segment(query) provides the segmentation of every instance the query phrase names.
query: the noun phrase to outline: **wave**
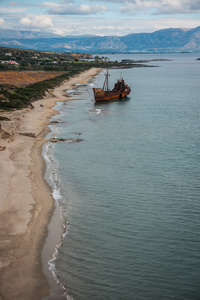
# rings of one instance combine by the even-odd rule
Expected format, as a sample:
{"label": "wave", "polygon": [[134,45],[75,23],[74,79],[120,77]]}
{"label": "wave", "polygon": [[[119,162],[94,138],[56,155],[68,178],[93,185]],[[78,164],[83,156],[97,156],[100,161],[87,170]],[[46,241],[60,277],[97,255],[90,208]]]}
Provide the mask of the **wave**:
{"label": "wave", "polygon": [[70,90],[66,90],[66,92],[71,94],[72,93],[76,90],[72,89]]}
{"label": "wave", "polygon": [[92,113],[99,114],[101,113],[101,109],[90,109],[89,111]]}
{"label": "wave", "polygon": [[63,233],[60,238],[60,243],[58,243],[55,247],[55,249],[52,257],[53,258],[48,261],[49,269],[51,271],[54,278],[57,284],[59,284],[61,288],[64,293],[62,297],[64,296],[65,298],[69,300],[73,300],[73,298],[72,297],[68,295],[66,287],[62,284],[58,278],[56,270],[56,262],[58,257],[58,253],[61,246],[62,246],[63,240],[68,233],[69,224],[67,221],[67,216],[68,212],[67,210],[63,208],[62,203],[67,201],[66,200],[62,194],[61,180],[57,171],[58,165],[56,161],[53,156],[53,151],[55,144],[51,143],[48,142],[48,143],[44,145],[43,152],[43,156],[46,162],[46,169],[45,178],[49,185],[51,186],[52,190],[52,194],[55,201],[55,210],[59,208],[60,219],[62,224],[63,232]]}
{"label": "wave", "polygon": [[73,85],[77,86],[88,86],[88,84],[79,83],[77,83]]}

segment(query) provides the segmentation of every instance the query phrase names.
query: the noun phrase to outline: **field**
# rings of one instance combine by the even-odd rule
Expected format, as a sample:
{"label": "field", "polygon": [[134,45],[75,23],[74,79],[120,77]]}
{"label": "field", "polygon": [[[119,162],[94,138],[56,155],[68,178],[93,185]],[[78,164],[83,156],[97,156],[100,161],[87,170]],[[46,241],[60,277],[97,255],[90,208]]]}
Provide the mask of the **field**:
{"label": "field", "polygon": [[35,83],[41,81],[54,78],[63,74],[63,72],[49,71],[3,71],[1,72],[0,73],[0,84],[3,85],[13,85],[17,87],[20,87]]}

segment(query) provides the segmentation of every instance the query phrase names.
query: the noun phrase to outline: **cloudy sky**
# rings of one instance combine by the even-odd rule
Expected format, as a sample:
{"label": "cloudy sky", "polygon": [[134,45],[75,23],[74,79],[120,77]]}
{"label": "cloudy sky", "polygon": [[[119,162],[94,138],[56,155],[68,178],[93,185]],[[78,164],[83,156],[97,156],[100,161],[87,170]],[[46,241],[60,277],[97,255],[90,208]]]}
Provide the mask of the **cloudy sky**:
{"label": "cloudy sky", "polygon": [[32,30],[37,30],[45,32],[50,32],[62,35],[115,35],[122,36],[130,33],[151,32],[161,29],[168,28],[192,28],[200,26],[200,0],[101,0],[97,1],[93,0],[49,0],[45,1],[37,0],[24,0],[14,1],[0,0],[0,28],[9,29]]}

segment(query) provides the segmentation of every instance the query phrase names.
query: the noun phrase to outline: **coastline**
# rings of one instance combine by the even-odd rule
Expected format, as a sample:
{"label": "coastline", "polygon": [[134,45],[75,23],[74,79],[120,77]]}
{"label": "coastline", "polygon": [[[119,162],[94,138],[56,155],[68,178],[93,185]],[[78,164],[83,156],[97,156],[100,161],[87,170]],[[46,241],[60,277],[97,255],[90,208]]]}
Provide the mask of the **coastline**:
{"label": "coastline", "polygon": [[[42,156],[42,151],[43,145],[47,142],[44,138],[49,130],[47,126],[50,118],[58,112],[52,108],[59,102],[68,100],[65,91],[72,89],[73,85],[77,83],[87,83],[89,79],[98,73],[100,69],[93,68],[78,75],[64,82],[52,92],[47,94],[45,98],[33,103],[34,109],[24,109],[19,111],[9,112],[2,112],[0,115],[10,118],[12,121],[1,121],[1,126],[0,133],[2,138],[2,133],[9,133],[4,139],[0,139],[0,146],[6,150],[0,152],[0,168],[2,176],[0,182],[1,195],[0,204],[0,247],[1,251],[0,266],[0,299],[41,299],[49,296],[50,289],[48,281],[44,274],[41,259],[41,252],[48,233],[47,227],[54,213],[55,207],[51,188],[47,183],[44,177],[46,166],[45,162]],[[26,134],[29,133],[34,134],[36,138],[32,136]]]}

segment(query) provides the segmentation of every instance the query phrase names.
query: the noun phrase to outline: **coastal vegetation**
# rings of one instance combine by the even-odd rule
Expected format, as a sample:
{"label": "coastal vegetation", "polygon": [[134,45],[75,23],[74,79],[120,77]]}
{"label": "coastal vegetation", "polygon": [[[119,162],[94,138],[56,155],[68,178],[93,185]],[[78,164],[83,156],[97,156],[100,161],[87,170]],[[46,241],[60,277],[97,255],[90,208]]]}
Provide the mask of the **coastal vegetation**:
{"label": "coastal vegetation", "polygon": [[44,97],[45,96],[45,92],[56,87],[56,86],[60,85],[62,81],[66,80],[70,77],[73,76],[78,73],[78,70],[73,70],[71,71],[58,76],[55,75],[54,77],[44,80],[29,84],[27,83],[28,79],[26,82],[26,85],[18,86],[6,84],[2,85],[0,85],[0,109],[9,110],[16,109],[20,109],[24,107],[31,106],[32,106],[32,102]]}

